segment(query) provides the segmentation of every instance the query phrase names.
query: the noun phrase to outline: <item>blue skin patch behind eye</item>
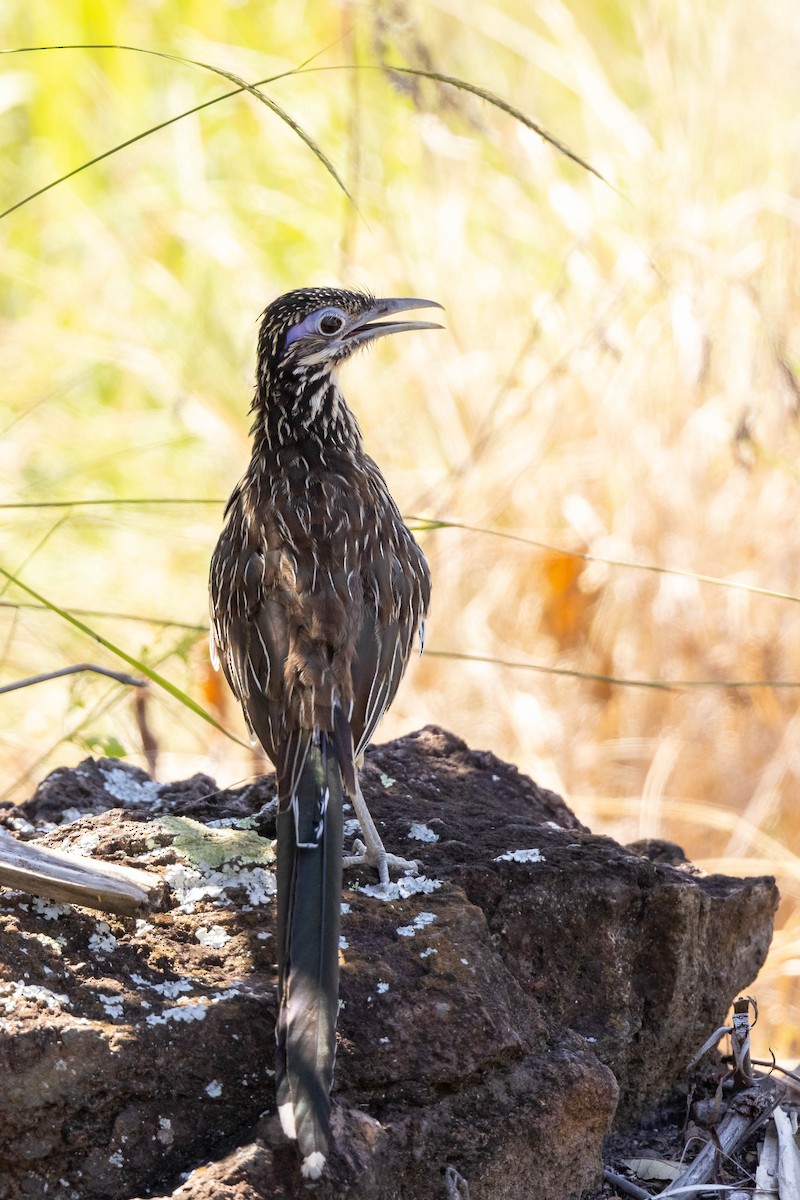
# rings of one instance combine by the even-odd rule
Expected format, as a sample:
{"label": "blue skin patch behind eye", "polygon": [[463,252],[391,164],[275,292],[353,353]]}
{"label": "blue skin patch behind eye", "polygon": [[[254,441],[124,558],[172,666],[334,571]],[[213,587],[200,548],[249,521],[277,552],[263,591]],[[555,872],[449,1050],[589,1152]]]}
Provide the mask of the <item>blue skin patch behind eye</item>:
{"label": "blue skin patch behind eye", "polygon": [[324,307],[310,314],[301,322],[291,328],[287,333],[284,345],[284,349],[288,349],[294,342],[310,334],[318,333],[317,323],[321,315],[329,312],[338,316],[340,312],[338,309],[330,307]]}

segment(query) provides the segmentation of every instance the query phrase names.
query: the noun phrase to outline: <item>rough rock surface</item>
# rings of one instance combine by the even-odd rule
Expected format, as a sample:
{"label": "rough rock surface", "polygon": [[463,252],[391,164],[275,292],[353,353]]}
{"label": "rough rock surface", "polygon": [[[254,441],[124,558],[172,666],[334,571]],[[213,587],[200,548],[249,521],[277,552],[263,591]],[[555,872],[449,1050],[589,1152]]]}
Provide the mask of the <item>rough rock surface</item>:
{"label": "rough rock surface", "polygon": [[[488,753],[476,753],[442,730],[428,729],[368,752],[363,788],[389,849],[424,861],[424,881],[409,880],[388,903],[369,894],[369,872],[348,871],[344,900],[340,1019],[330,1169],[316,1191],[320,1199],[407,1200],[446,1195],[445,1169],[453,1166],[468,1182],[472,1200],[567,1200],[597,1184],[602,1140],[613,1120],[630,1121],[673,1091],[687,1060],[724,1016],[731,998],[754,978],[768,949],[777,894],[772,879],[701,878],[665,843],[638,844],[634,851],[586,830],[560,800]],[[305,1195],[293,1151],[276,1128],[271,1078],[274,1017],[273,903],[271,779],[237,791],[219,791],[207,776],[162,786],[118,760],[88,760],[75,770],[56,770],[24,806],[0,811],[0,821],[26,839],[165,872],[175,887],[173,909],[139,921],[107,917],[9,892],[0,895],[0,1191],[9,1200],[121,1200],[156,1196],[184,1200],[262,1200]]]}

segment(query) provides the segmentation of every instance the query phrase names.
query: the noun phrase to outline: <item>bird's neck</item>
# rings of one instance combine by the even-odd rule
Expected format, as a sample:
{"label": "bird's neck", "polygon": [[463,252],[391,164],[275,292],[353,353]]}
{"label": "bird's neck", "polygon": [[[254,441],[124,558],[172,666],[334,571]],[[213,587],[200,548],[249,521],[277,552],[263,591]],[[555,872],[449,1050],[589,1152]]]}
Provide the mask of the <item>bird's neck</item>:
{"label": "bird's neck", "polygon": [[258,388],[253,406],[255,417],[252,432],[254,439],[253,453],[277,455],[282,449],[303,445],[323,455],[330,450],[340,450],[354,456],[363,452],[361,431],[333,376],[327,372],[317,377],[308,377],[301,385],[285,386],[275,383],[267,389],[262,383]]}

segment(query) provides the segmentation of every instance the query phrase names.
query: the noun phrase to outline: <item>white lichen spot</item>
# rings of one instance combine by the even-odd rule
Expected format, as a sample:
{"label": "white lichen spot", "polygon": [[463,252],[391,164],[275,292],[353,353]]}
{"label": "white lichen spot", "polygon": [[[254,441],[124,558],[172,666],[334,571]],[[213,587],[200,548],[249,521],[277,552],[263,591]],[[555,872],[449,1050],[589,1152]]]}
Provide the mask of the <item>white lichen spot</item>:
{"label": "white lichen spot", "polygon": [[56,993],[39,985],[26,984],[21,981],[0,982],[0,1003],[7,1012],[11,1011],[18,1002],[24,999],[38,1001],[50,1009],[55,1009],[72,1005],[69,997],[65,994]]}
{"label": "white lichen spot", "polygon": [[380,994],[384,994],[389,991],[390,986],[389,983],[382,981],[378,981],[376,987],[376,991]]}
{"label": "white lichen spot", "polygon": [[165,980],[159,983],[154,983],[135,973],[131,977],[132,982],[140,987],[144,986],[169,999],[176,999],[179,995],[192,991],[193,983],[189,979],[181,978],[174,980]]}
{"label": "white lichen spot", "polygon": [[35,826],[24,817],[9,817],[6,822],[7,826],[12,830],[23,833],[31,833],[35,832]]}
{"label": "white lichen spot", "polygon": [[342,951],[349,949],[349,942],[342,936],[340,936],[339,941],[339,950]]}
{"label": "white lichen spot", "polygon": [[61,814],[59,824],[64,825],[72,823],[81,819],[85,816],[90,814],[85,813],[75,807],[67,807]]}
{"label": "white lichen spot", "polygon": [[416,933],[424,928],[436,920],[435,914],[427,912],[422,912],[416,915],[411,925],[400,927],[397,930],[398,935],[406,937],[414,937]]}
{"label": "white lichen spot", "polygon": [[396,779],[395,779],[384,773],[381,773],[380,778],[381,783],[384,788],[389,789],[396,783]]}
{"label": "white lichen spot", "polygon": [[438,950],[429,946],[425,951],[419,953],[421,954],[418,956],[422,959],[429,957],[429,956],[438,954]]}
{"label": "white lichen spot", "polygon": [[521,863],[527,863],[542,862],[546,861],[540,851],[536,848],[520,849],[508,851],[501,855],[495,857],[494,861],[498,862],[505,861]]}
{"label": "white lichen spot", "polygon": [[88,943],[90,951],[99,954],[107,954],[113,952],[117,945],[117,938],[110,932],[110,927],[107,922],[101,921],[96,924],[96,932],[91,935]]}
{"label": "white lichen spot", "polygon": [[201,926],[195,933],[196,940],[201,944],[211,948],[220,948],[226,944],[232,938],[221,925],[215,925],[210,927]]}
{"label": "white lichen spot", "polygon": [[340,910],[342,915],[350,914],[351,910],[351,906],[349,902],[342,902],[340,906]]}
{"label": "white lichen spot", "polygon": [[464,965],[469,965],[468,960],[467,958],[461,957],[460,962]]}
{"label": "white lichen spot", "polygon": [[70,842],[69,848],[85,855],[91,855],[98,847],[101,841],[101,835],[99,831],[94,831],[90,830],[83,833],[76,839]]}
{"label": "white lichen spot", "polygon": [[124,1164],[124,1159],[121,1150],[117,1150],[110,1155],[108,1160],[111,1165],[117,1168],[122,1168]]}
{"label": "white lichen spot", "polygon": [[421,842],[431,843],[439,841],[439,835],[425,824],[420,822],[412,822],[408,836],[409,840],[417,840]]}
{"label": "white lichen spot", "polygon": [[172,1123],[170,1119],[166,1117],[160,1117],[158,1121],[159,1127],[155,1135],[160,1144],[166,1148],[170,1147],[174,1141],[174,1134],[172,1130]]}
{"label": "white lichen spot", "polygon": [[221,992],[216,993],[195,1003],[180,1004],[170,1009],[166,1009],[160,1014],[149,1015],[145,1021],[150,1025],[156,1025],[165,1024],[172,1021],[185,1022],[200,1021],[204,1020],[210,1007],[239,995],[240,991],[238,987],[232,986]]}
{"label": "white lichen spot", "polygon": [[98,997],[101,1002],[108,1017],[112,1020],[119,1020],[123,1018],[123,999],[121,996],[114,994],[107,995],[98,993]]}
{"label": "white lichen spot", "polygon": [[33,912],[49,921],[58,919],[63,916],[69,915],[73,910],[71,905],[53,902],[39,897],[34,897],[31,903],[31,908]]}
{"label": "white lichen spot", "polygon": [[259,940],[264,941],[268,939],[272,936],[269,932],[263,931],[257,932],[256,939]]}
{"label": "white lichen spot", "polygon": [[382,1044],[388,1044],[390,1040],[388,1037],[384,1036],[379,1039],[379,1043]]}
{"label": "white lichen spot", "polygon": [[396,882],[390,882],[385,890],[381,884],[366,885],[356,889],[362,894],[385,902],[407,898],[416,894],[428,894],[442,887],[442,881],[427,878],[425,875],[417,876],[406,875]]}
{"label": "white lichen spot", "polygon": [[205,1091],[210,1098],[218,1098],[222,1093],[222,1086],[217,1079],[213,1080],[206,1086]]}
{"label": "white lichen spot", "polygon": [[[62,945],[58,940],[45,934],[39,933],[28,933],[23,931],[22,936],[27,939],[33,940],[57,957],[62,957]],[[41,968],[47,973],[53,973],[45,964]]]}
{"label": "white lichen spot", "polygon": [[347,842],[356,835],[360,833],[360,824],[357,818],[353,817],[344,821],[343,828],[343,836],[346,842]]}
{"label": "white lichen spot", "polygon": [[492,774],[491,778],[493,783],[494,782],[498,782],[500,780],[500,776],[496,774]]}
{"label": "white lichen spot", "polygon": [[226,890],[237,888],[244,889],[249,905],[255,906],[267,903],[276,892],[276,874],[262,867],[240,868],[233,862],[218,870],[202,865],[198,868],[177,864],[169,866],[165,873],[167,881],[179,900],[179,911],[192,913],[198,901],[209,899],[218,904],[224,903]]}
{"label": "white lichen spot", "polygon": [[164,1010],[161,1014],[150,1014],[146,1019],[147,1024],[152,1025],[165,1024],[172,1021],[188,1023],[194,1021],[201,1021],[205,1019],[208,1005],[201,1003],[183,1005]]}
{"label": "white lichen spot", "polygon": [[104,788],[111,796],[125,804],[132,805],[152,806],[159,796],[161,789],[161,785],[154,781],[148,780],[141,782],[132,777],[129,772],[121,768],[102,769],[104,780]]}
{"label": "white lichen spot", "polygon": [[275,874],[265,868],[256,867],[235,871],[229,886],[243,887],[247,894],[249,905],[254,906],[266,904],[275,894],[277,886]]}

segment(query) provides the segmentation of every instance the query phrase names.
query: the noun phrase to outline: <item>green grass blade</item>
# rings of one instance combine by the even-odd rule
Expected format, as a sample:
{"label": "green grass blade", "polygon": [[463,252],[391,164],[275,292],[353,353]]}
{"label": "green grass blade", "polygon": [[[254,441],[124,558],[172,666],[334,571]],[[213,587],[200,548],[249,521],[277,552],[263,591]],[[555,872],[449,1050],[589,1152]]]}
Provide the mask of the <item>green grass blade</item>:
{"label": "green grass blade", "polygon": [[[173,628],[195,633],[199,635],[208,633],[208,625],[192,623],[140,614],[134,614],[115,611],[77,608],[71,610],[72,615],[125,621],[145,624],[162,628]],[[29,603],[0,600],[0,608],[40,612],[50,611],[46,604]]]}
{"label": "green grass blade", "polygon": [[709,688],[746,690],[763,688],[790,689],[800,688],[800,681],[752,680],[718,680],[714,679],[682,680],[642,680],[581,671],[573,669],[553,667],[538,664],[504,660],[493,657],[450,651],[439,651],[425,649],[425,656],[498,666],[506,669],[526,671],[567,677],[592,682],[599,682],[617,686],[640,688],[674,692],[683,690]]}
{"label": "green grass blade", "polygon": [[184,706],[202,718],[230,739],[247,748],[244,742],[226,729],[196,701],[170,681],[147,665],[134,657],[66,610],[57,605],[23,582],[15,575],[0,565],[0,572],[5,578],[48,609],[144,675],[176,699]]}
{"label": "green grass blade", "polygon": [[[719,587],[799,604],[800,596],[756,585],[657,564],[609,558],[550,544],[521,535],[450,520],[407,515],[406,520],[414,525],[416,532],[434,532],[441,529],[455,529],[510,541],[548,552],[598,563],[620,569],[642,571],[688,579],[701,584]],[[14,510],[108,506],[180,506],[207,505],[223,507],[226,501],[220,498],[144,497],[75,500],[14,502],[0,503],[0,510]]]}
{"label": "green grass blade", "polygon": [[332,162],[307,131],[281,106],[259,89],[264,85],[300,72],[310,59],[299,67],[250,84],[233,73],[204,62],[148,48],[117,44],[65,44],[56,45],[0,49],[0,54],[17,54],[61,50],[115,50],[149,55],[211,72],[236,84],[235,89],[159,123],[113,147],[32,193],[0,213],[0,220],[63,182],[123,149],[176,122],[203,109],[246,91],[255,97],[290,127],[312,152],[355,207],[352,196]]}
{"label": "green grass blade", "polygon": [[538,135],[552,146],[560,153],[593,175],[613,190],[618,191],[600,172],[538,123],[508,102],[483,88],[453,76],[417,68],[396,66],[389,64],[383,64],[386,71],[422,77],[453,87],[471,94],[504,112]]}
{"label": "green grass blade", "polygon": [[224,507],[226,500],[218,498],[198,498],[144,497],[140,498],[114,497],[110,498],[47,501],[9,502],[0,503],[0,510],[12,510],[89,507],[94,506],[123,506],[156,505],[160,506],[209,505]]}
{"label": "green grass blade", "polygon": [[738,581],[698,573],[683,569],[666,567],[656,564],[614,559],[564,548],[512,533],[484,528],[448,520],[409,516],[407,520],[415,523],[418,531],[425,532],[451,528],[502,539],[533,547],[548,552],[598,563],[621,569],[643,571],[688,579],[698,583],[731,589],[800,604],[800,596]]}
{"label": "green grass blade", "polygon": [[[521,535],[450,520],[407,515],[406,520],[414,525],[416,532],[434,532],[440,529],[455,529],[510,541],[548,552],[598,563],[620,569],[642,571],[688,579],[699,583],[781,600],[796,604],[800,603],[800,596],[748,583],[655,564],[608,558],[547,543]],[[76,500],[13,502],[0,503],[0,510],[26,510],[104,506],[177,506],[210,505],[222,508],[226,502],[223,498],[141,497],[112,498]]]}
{"label": "green grass blade", "polygon": [[[17,570],[22,570],[28,564],[50,539],[69,519],[70,513],[66,512],[48,529],[47,529],[18,565]],[[8,580],[0,589],[0,597],[4,596],[9,586]]]}

